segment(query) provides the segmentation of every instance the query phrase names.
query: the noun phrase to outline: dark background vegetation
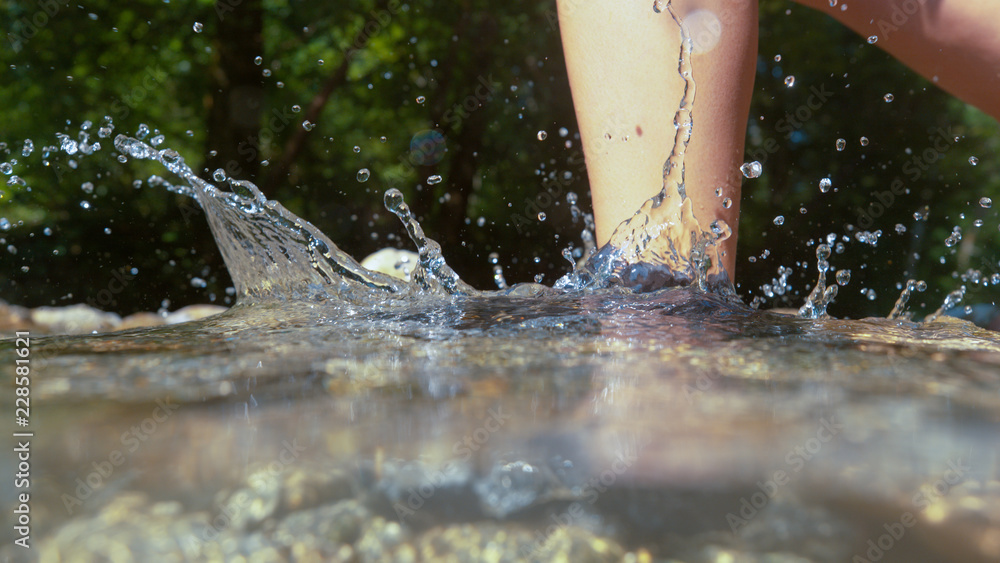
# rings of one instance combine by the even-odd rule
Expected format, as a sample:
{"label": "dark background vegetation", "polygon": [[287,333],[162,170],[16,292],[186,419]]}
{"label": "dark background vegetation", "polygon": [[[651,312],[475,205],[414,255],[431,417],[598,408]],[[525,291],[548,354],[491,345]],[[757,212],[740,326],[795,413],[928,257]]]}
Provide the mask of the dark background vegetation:
{"label": "dark background vegetation", "polygon": [[[0,160],[12,165],[11,174],[0,175],[0,215],[13,225],[1,233],[0,298],[29,306],[88,302],[123,314],[200,302],[227,303],[228,275],[201,213],[189,200],[144,183],[153,173],[177,182],[156,164],[116,161],[110,138],[98,139],[97,130],[109,115],[117,132],[135,133],[143,123],[159,134],[207,179],[219,167],[255,183],[359,259],[383,246],[411,247],[397,220],[382,207],[382,192],[392,186],[402,189],[428,234],[441,242],[448,260],[463,278],[479,288],[493,288],[489,254],[496,251],[510,283],[528,281],[541,272],[549,284],[567,270],[560,249],[581,241],[565,200],[542,206],[548,219],[519,218],[552,181],[590,205],[553,2],[448,2],[204,0],[80,1],[33,0],[3,3],[0,17],[6,36],[0,48]],[[760,55],[747,144],[748,160],[762,160],[764,175],[744,183],[737,290],[749,302],[783,265],[793,269],[789,294],[765,300],[765,306],[798,306],[815,280],[815,241],[831,233],[852,238],[830,262],[854,273],[831,312],[836,316],[886,315],[907,278],[925,279],[931,288],[913,300],[919,313],[935,309],[971,268],[988,278],[999,270],[997,207],[985,210],[977,203],[984,195],[998,200],[997,123],[949,96],[829,18],[787,1],[762,0]],[[908,188],[869,229],[883,231],[877,248],[853,240],[860,213],[900,176]],[[939,127],[959,137],[915,180],[903,173],[905,164],[932,146]],[[90,143],[99,140],[104,148],[90,156],[42,149],[60,144],[56,132],[77,140],[87,120]],[[780,120],[808,103],[814,87],[833,94],[792,132]],[[441,151],[410,153],[411,139],[428,139],[428,129],[443,136]],[[997,288],[969,285],[968,303],[994,300]],[[943,243],[957,224],[964,239],[952,248]],[[927,204],[931,211],[927,222],[915,222],[912,213]],[[114,302],[96,303],[97,294],[114,287]],[[831,176],[835,191],[820,193],[818,180]],[[36,146],[30,157],[20,156],[25,138]],[[366,183],[356,179],[360,168],[372,171]],[[837,138],[848,140],[844,152],[834,149]],[[444,180],[431,186],[425,179],[436,173]]]}

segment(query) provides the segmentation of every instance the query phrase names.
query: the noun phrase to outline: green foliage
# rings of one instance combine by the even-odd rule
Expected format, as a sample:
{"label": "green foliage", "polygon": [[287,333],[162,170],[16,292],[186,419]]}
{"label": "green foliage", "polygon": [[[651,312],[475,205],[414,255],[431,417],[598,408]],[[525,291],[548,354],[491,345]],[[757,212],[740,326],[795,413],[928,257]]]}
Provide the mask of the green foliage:
{"label": "green foliage", "polygon": [[[6,103],[0,117],[0,160],[11,162],[27,186],[3,185],[0,213],[17,226],[0,234],[17,252],[5,255],[0,298],[30,306],[87,302],[122,313],[213,300],[224,303],[230,281],[200,211],[191,202],[145,182],[153,174],[175,182],[160,167],[141,162],[118,163],[110,138],[98,138],[97,130],[110,115],[117,133],[133,133],[144,122],[207,178],[217,166],[258,183],[265,192],[327,233],[337,244],[358,258],[387,245],[410,247],[397,221],[381,207],[384,189],[398,187],[458,272],[477,287],[492,287],[488,255],[497,251],[509,282],[528,281],[541,272],[549,283],[566,270],[560,251],[580,238],[563,196],[551,202],[543,186],[576,192],[587,207],[587,183],[552,2],[403,3],[381,0],[318,3],[251,0],[93,1],[85,7],[43,0],[7,3],[0,8],[8,39],[0,49],[0,98]],[[902,174],[909,188],[869,228],[884,232],[877,248],[852,241],[830,262],[854,272],[832,312],[844,316],[885,315],[906,278],[926,279],[933,287],[914,301],[931,310],[959,283],[950,273],[975,268],[990,276],[998,269],[996,210],[978,207],[982,195],[997,199],[997,124],[954,100],[832,20],[787,2],[762,1],[760,58],[747,147],[748,159],[765,153],[763,177],[745,182],[738,279],[748,301],[781,265],[794,267],[793,296],[768,304],[798,305],[815,279],[815,241],[829,233],[853,236],[859,213]],[[928,147],[928,130],[952,127],[960,139],[913,182],[903,172],[905,162]],[[43,154],[44,146],[58,146],[57,131],[77,141],[87,120],[89,141],[100,141],[104,148],[92,155]],[[814,86],[832,93],[796,130],[777,129],[787,113],[808,105]],[[139,272],[109,304],[94,301],[125,265]],[[410,150],[431,129],[442,135],[444,152]],[[964,241],[949,249],[943,242],[956,224],[962,226]],[[924,205],[932,207],[928,222],[914,223],[912,213]],[[816,183],[829,175],[837,191],[822,195]],[[35,152],[27,158],[19,156],[24,139],[34,140]],[[979,290],[970,301],[990,301],[993,290]],[[862,288],[877,290],[875,302],[859,295]],[[847,150],[835,151],[836,138],[848,139]],[[360,168],[372,171],[366,183],[356,179]],[[771,222],[779,213],[787,219],[781,228]],[[796,76],[794,88],[783,85],[787,74]],[[891,105],[881,100],[886,91],[896,95]],[[776,150],[760,153],[769,138]]]}

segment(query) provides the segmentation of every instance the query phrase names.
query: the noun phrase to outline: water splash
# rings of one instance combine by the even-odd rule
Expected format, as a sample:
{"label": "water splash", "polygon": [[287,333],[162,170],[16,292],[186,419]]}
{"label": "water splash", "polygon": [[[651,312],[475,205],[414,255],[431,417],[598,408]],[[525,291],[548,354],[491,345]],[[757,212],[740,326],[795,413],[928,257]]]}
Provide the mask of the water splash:
{"label": "water splash", "polygon": [[735,290],[722,264],[720,243],[732,236],[731,228],[722,220],[713,222],[708,230],[701,227],[693,212],[693,204],[686,194],[684,162],[685,153],[691,138],[693,124],[692,113],[696,91],[691,62],[693,45],[689,31],[683,20],[677,16],[670,2],[657,2],[658,12],[668,11],[679,28],[681,38],[678,71],[684,82],[683,95],[673,121],[676,130],[672,150],[663,168],[663,186],[659,193],[645,202],[635,214],[616,228],[609,242],[585,264],[556,282],[555,287],[561,289],[580,289],[616,285],[641,290],[647,290],[670,286],[690,286],[702,291],[711,291],[735,297]]}
{"label": "water splash", "polygon": [[838,292],[839,286],[835,284],[826,286],[826,275],[830,268],[829,259],[831,252],[830,246],[826,244],[820,244],[816,251],[818,276],[816,284],[804,303],[797,312],[801,318],[816,319],[827,317],[827,308],[836,296]]}
{"label": "water splash", "polygon": [[364,268],[309,222],[297,217],[278,202],[268,200],[252,182],[226,179],[231,191],[224,191],[195,175],[174,149],[156,149],[140,139],[119,134],[113,144],[122,154],[135,159],[157,161],[185,181],[187,185],[173,185],[159,178],[156,183],[176,193],[195,198],[206,212],[210,228],[233,280],[240,302],[274,299],[330,300],[362,304],[371,302],[372,298],[393,294],[408,295],[415,287],[405,282]]}
{"label": "water splash", "polygon": [[921,292],[925,291],[927,287],[927,282],[910,279],[902,291],[893,308],[887,318],[891,320],[902,319],[909,319],[913,314],[905,309],[914,290]]}

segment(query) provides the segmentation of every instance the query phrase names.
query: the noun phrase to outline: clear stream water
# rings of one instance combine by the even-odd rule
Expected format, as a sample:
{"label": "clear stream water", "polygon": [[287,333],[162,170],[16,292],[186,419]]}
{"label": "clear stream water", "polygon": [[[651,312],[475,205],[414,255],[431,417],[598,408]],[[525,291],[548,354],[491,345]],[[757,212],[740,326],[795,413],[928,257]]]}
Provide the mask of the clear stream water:
{"label": "clear stream water", "polygon": [[[364,269],[318,230],[245,182],[227,180],[227,190],[196,177],[178,153],[120,134],[113,144],[125,158],[158,160],[183,183],[165,187],[198,199],[236,285],[238,304],[219,316],[179,325],[106,334],[32,338],[31,551],[5,541],[0,560],[91,561],[1000,561],[1000,337],[963,321],[910,322],[901,306],[886,319],[838,320],[824,314],[835,293],[820,283],[798,318],[756,311],[739,302],[719,265],[715,242],[729,235],[727,225],[699,226],[683,193],[683,154],[690,128],[694,90],[684,41],[680,70],[690,83],[677,115],[678,139],[664,170],[664,191],[618,229],[610,245],[551,287],[529,283],[486,293],[462,283],[412,218],[398,191],[386,193],[386,206],[400,217],[421,253],[412,283]],[[0,373],[14,379],[15,341],[0,341]],[[10,522],[17,505],[11,480],[4,480],[4,518]],[[17,472],[13,456],[2,457],[5,475]],[[820,273],[829,251],[817,251]]]}

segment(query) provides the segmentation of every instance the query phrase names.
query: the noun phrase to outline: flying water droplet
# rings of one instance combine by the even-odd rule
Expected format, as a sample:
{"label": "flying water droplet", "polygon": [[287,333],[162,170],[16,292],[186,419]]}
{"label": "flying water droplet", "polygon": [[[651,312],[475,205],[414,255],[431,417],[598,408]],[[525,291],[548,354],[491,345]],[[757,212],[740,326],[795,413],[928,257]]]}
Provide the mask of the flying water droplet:
{"label": "flying water droplet", "polygon": [[419,96],[415,98],[416,103],[421,105],[425,103],[426,99],[424,96]]}
{"label": "flying water droplet", "polygon": [[303,129],[307,131],[312,131],[314,128],[315,126],[316,125],[308,120],[304,120],[302,124]]}
{"label": "flying water droplet", "polygon": [[819,182],[819,188],[822,193],[828,193],[832,186],[832,182],[830,178],[822,178]]}
{"label": "flying water droplet", "polygon": [[441,182],[442,180],[442,176],[440,175],[432,175],[427,178],[427,184],[430,185],[435,185]]}
{"label": "flying water droplet", "polygon": [[539,130],[537,133],[537,139],[540,141],[544,141],[547,137],[547,132],[543,130]]}
{"label": "flying water droplet", "polygon": [[354,153],[360,153],[361,149],[360,146],[354,146],[352,150],[353,150]]}
{"label": "flying water droplet", "polygon": [[370,175],[370,171],[366,168],[361,168],[357,173],[357,178],[358,182],[364,183],[369,179]]}
{"label": "flying water droplet", "polygon": [[846,140],[842,138],[838,138],[836,141],[836,150],[839,151],[844,151],[847,145]]}
{"label": "flying water droplet", "polygon": [[780,54],[776,54],[774,57],[774,61],[776,62],[780,62],[782,60],[782,56]]}
{"label": "flying water droplet", "polygon": [[740,170],[744,176],[749,179],[756,178],[760,176],[762,172],[762,164],[758,161],[752,161],[754,162],[745,163],[741,166]]}
{"label": "flying water droplet", "polygon": [[11,223],[10,222],[7,218],[3,217],[4,218],[0,218],[0,230],[4,231],[8,231],[11,227]]}
{"label": "flying water droplet", "polygon": [[294,113],[298,113],[301,111],[301,107],[300,106],[296,104],[291,106],[291,111]]}
{"label": "flying water droplet", "polygon": [[923,208],[918,210],[913,213],[913,216],[916,221],[920,221],[927,220],[929,215],[929,206],[924,206]]}
{"label": "flying water droplet", "polygon": [[890,103],[894,100],[894,96],[890,93],[886,93],[883,97],[883,98],[886,103]]}
{"label": "flying water droplet", "polygon": [[783,225],[784,221],[784,217],[780,215],[774,218],[773,222],[776,226],[780,226]]}
{"label": "flying water droplet", "polygon": [[383,143],[387,142],[387,137],[385,136],[381,136],[379,140],[380,140],[381,143]]}
{"label": "flying water droplet", "polygon": [[869,140],[867,137],[863,136],[860,139],[860,145],[862,146],[866,146],[869,144]]}
{"label": "flying water droplet", "polygon": [[219,182],[223,182],[226,180],[227,176],[225,172],[222,168],[217,168],[213,173],[213,179]]}
{"label": "flying water droplet", "polygon": [[88,210],[91,208],[91,204],[89,202],[85,201],[81,201],[79,205],[82,209]]}
{"label": "flying water droplet", "polygon": [[22,157],[29,157],[32,152],[34,148],[33,142],[29,139],[26,139],[24,142],[21,154],[22,154]]}
{"label": "flying water droplet", "polygon": [[899,223],[898,222],[895,226],[895,231],[899,234],[903,234],[905,233],[907,229],[906,228],[903,224]]}
{"label": "flying water droplet", "polygon": [[197,277],[192,277],[190,281],[191,286],[197,288],[203,288],[207,287],[207,283],[204,279]]}
{"label": "flying water droplet", "polygon": [[851,271],[848,269],[843,269],[836,272],[836,280],[839,286],[846,286],[850,282],[851,276]]}
{"label": "flying water droplet", "polygon": [[874,44],[878,41],[878,37],[876,35],[872,35],[867,38],[867,43],[870,44]]}
{"label": "flying water droplet", "polygon": [[13,170],[12,164],[5,162],[4,163],[0,163],[0,170],[3,174],[8,175],[12,174]]}
{"label": "flying water droplet", "polygon": [[972,166],[976,166],[978,163],[978,158],[974,156],[970,156],[969,158],[969,162]]}
{"label": "flying water droplet", "polygon": [[547,217],[547,215],[543,212],[539,212],[537,216],[538,220],[541,221],[545,221]]}
{"label": "flying water droplet", "polygon": [[201,33],[203,30],[203,24],[199,22],[195,22],[193,25],[193,31],[196,33]]}
{"label": "flying water droplet", "polygon": [[88,194],[92,194],[94,189],[94,185],[90,182],[84,182],[81,186],[81,188],[84,192]]}
{"label": "flying water droplet", "polygon": [[792,75],[788,75],[784,80],[784,84],[788,87],[793,87],[795,82],[795,77]]}
{"label": "flying water droplet", "polygon": [[982,197],[979,201],[979,205],[983,208],[989,209],[992,205],[992,201],[991,198],[987,197]]}
{"label": "flying water droplet", "polygon": [[255,65],[261,65],[263,60],[261,56],[256,56],[253,61]]}

